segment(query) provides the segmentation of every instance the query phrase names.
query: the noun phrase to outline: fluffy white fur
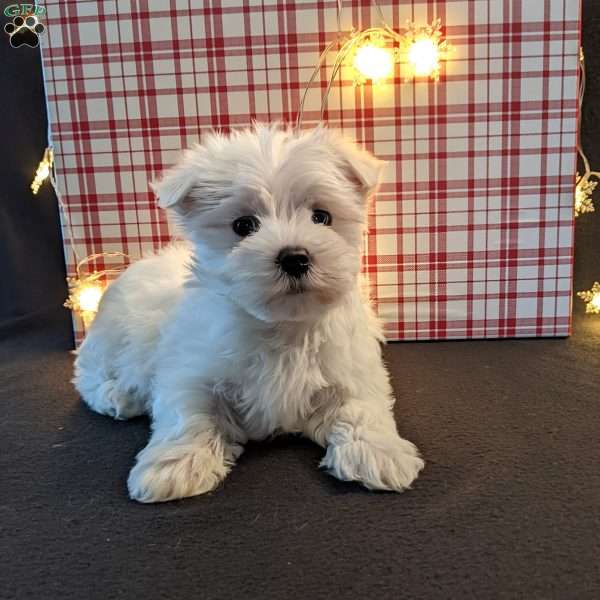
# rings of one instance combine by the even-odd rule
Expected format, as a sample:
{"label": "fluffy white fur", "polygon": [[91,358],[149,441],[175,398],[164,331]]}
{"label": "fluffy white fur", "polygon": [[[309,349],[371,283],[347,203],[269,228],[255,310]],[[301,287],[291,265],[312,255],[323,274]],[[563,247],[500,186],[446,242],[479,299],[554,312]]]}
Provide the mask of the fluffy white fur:
{"label": "fluffy white fur", "polygon": [[[227,475],[248,439],[260,439],[282,432],[300,432],[327,449],[320,466],[339,479],[359,481],[368,488],[401,491],[409,487],[424,465],[414,445],[398,436],[392,412],[393,394],[380,351],[381,329],[362,293],[359,271],[366,202],[377,186],[382,163],[324,127],[301,134],[277,127],[258,126],[226,136],[212,134],[182,156],[182,160],[155,185],[159,206],[168,209],[188,241],[133,264],[105,293],[97,316],[77,355],[74,382],[90,409],[122,420],[148,412],[152,419],[152,435],[146,448],[141,451],[127,481],[131,498],[143,502],[160,502],[212,491]],[[298,280],[285,275],[276,261],[281,248],[304,247],[312,260],[309,272]],[[247,214],[259,218],[260,230],[242,239],[232,231],[232,221]],[[313,209],[327,210],[332,216],[331,226],[312,222]]]}

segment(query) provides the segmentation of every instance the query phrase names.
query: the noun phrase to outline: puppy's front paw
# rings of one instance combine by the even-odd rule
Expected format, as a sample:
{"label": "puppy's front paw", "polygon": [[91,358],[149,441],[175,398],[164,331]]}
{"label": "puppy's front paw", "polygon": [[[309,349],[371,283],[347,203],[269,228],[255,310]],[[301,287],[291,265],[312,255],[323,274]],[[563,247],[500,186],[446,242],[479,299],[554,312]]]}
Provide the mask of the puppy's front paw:
{"label": "puppy's front paw", "polygon": [[387,438],[376,444],[359,439],[340,444],[332,444],[328,446],[326,454],[319,466],[326,468],[329,473],[340,480],[349,481],[358,481],[368,488],[375,490],[387,490],[401,492],[408,488],[423,468],[425,463],[419,456],[416,447],[411,443],[401,438]]}
{"label": "puppy's front paw", "polygon": [[130,498],[145,503],[161,502],[203,494],[213,490],[225,477],[230,469],[230,464],[217,456],[211,448],[185,443],[163,443],[159,444],[151,444],[138,454],[137,461],[128,478],[128,486]]}

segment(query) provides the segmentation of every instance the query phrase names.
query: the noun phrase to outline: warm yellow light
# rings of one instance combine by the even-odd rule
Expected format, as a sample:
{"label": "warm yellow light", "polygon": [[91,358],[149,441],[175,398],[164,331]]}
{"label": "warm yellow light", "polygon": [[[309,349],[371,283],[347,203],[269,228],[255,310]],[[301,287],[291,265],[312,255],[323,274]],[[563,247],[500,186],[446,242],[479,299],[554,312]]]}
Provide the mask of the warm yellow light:
{"label": "warm yellow light", "polygon": [[591,289],[591,290],[576,293],[586,304],[586,313],[591,314],[600,314],[600,283],[595,281]]}
{"label": "warm yellow light", "polygon": [[100,284],[96,282],[92,284],[88,284],[78,290],[78,302],[80,310],[83,311],[96,313],[103,294],[103,290]]}
{"label": "warm yellow light", "polygon": [[574,206],[575,218],[585,213],[594,212],[595,209],[593,203],[592,194],[597,185],[598,181],[591,181],[585,176],[581,177],[577,173],[575,193],[575,202]]}
{"label": "warm yellow light", "polygon": [[408,64],[409,72],[406,77],[408,80],[411,76],[422,77],[428,77],[437,82],[440,76],[441,61],[448,59],[450,54],[453,49],[447,41],[442,38],[441,22],[439,18],[430,25],[419,26],[409,21],[407,31],[402,37],[398,51],[400,62]]}
{"label": "warm yellow light", "polygon": [[408,60],[413,65],[415,76],[431,76],[437,71],[439,71],[439,53],[437,44],[430,38],[423,38],[413,42],[408,51]]}
{"label": "warm yellow light", "polygon": [[575,216],[579,215],[584,202],[586,197],[585,194],[579,186],[576,187],[575,198]]}
{"label": "warm yellow light", "polygon": [[371,43],[368,43],[357,48],[354,58],[354,67],[363,78],[372,80],[374,83],[378,83],[392,75],[394,67],[394,60],[391,51],[384,47],[378,46]]}
{"label": "warm yellow light", "polygon": [[53,150],[49,146],[45,151],[43,157],[38,166],[33,180],[31,184],[31,188],[34,195],[38,193],[40,187],[50,174],[53,162]]}
{"label": "warm yellow light", "polygon": [[48,163],[44,162],[41,162],[36,173],[36,174],[40,179],[45,180],[48,176],[50,171],[50,167]]}
{"label": "warm yellow light", "polygon": [[69,296],[63,305],[70,309],[81,317],[87,329],[95,317],[102,297],[105,289],[99,278],[101,277],[102,273],[95,272],[90,275],[81,278],[73,277],[67,278],[69,286]]}

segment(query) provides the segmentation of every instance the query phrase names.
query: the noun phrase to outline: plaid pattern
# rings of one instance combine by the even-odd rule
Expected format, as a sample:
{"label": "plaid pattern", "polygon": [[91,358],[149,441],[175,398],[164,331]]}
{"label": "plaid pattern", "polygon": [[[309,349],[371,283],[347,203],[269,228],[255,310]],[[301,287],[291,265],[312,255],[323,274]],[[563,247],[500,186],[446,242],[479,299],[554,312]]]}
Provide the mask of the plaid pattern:
{"label": "plaid pattern", "polygon": [[[379,315],[384,320],[389,340],[568,335],[570,328],[578,59],[580,6],[575,0],[412,0],[379,2],[391,27],[403,31],[407,18],[421,25],[441,17],[445,35],[456,51],[442,69],[440,82],[404,82],[400,66],[394,82],[380,88],[354,88],[348,68],[344,68],[331,93],[326,120],[390,163],[383,185],[370,214],[365,263]],[[252,121],[294,120],[302,92],[322,48],[337,34],[336,1],[259,2],[255,0],[85,1],[49,0],[42,53],[58,177],[81,255],[120,250],[136,258],[167,243],[172,236],[164,215],[156,207],[147,182],[176,160],[180,148],[190,145],[207,129],[246,126]],[[342,29],[363,28],[378,22],[369,0],[343,3]],[[304,127],[317,123],[321,98],[334,57],[332,53],[306,103]],[[81,338],[82,326],[76,319],[77,338]],[[74,261],[66,247],[69,271]]]}

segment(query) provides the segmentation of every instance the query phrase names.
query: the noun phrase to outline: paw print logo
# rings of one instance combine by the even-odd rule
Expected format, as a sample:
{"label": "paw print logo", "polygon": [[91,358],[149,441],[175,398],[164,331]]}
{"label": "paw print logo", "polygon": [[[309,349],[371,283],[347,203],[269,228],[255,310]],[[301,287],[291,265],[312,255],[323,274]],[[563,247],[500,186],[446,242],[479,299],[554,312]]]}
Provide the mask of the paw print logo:
{"label": "paw print logo", "polygon": [[17,48],[24,45],[34,48],[38,46],[39,42],[39,35],[43,34],[45,30],[44,26],[35,15],[29,15],[24,17],[20,16],[13,17],[12,22],[6,23],[4,27],[5,32],[9,35],[11,47]]}

